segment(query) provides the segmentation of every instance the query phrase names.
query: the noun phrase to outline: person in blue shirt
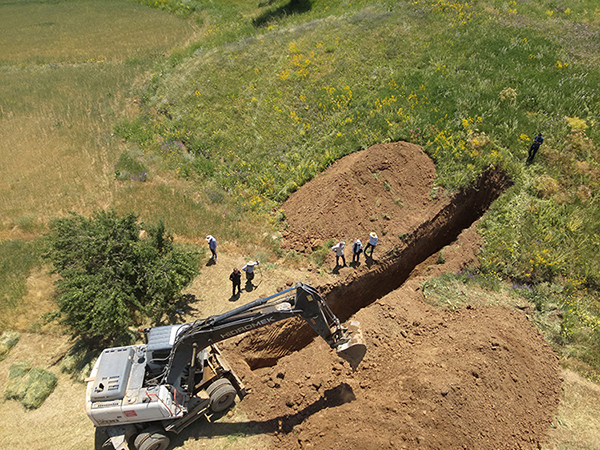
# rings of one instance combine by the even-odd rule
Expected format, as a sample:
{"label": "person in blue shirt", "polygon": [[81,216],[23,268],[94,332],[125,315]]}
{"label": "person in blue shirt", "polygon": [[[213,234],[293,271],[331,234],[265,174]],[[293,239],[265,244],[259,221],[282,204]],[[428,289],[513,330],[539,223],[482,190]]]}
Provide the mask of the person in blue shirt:
{"label": "person in blue shirt", "polygon": [[539,134],[535,137],[533,142],[528,152],[528,157],[526,162],[527,164],[531,164],[541,144],[543,143],[544,139],[541,133],[537,133]]}
{"label": "person in blue shirt", "polygon": [[216,250],[217,246],[217,242],[215,237],[209,234],[206,238],[209,248],[212,254],[212,259],[216,264],[217,258],[217,254]]}

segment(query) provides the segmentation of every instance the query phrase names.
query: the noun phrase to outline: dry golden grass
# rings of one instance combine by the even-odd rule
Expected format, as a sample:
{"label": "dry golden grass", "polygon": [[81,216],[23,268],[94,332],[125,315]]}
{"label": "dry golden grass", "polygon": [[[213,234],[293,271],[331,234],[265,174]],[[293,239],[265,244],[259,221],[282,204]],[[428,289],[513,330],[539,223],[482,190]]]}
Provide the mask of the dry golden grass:
{"label": "dry golden grass", "polygon": [[191,24],[176,17],[135,3],[115,0],[92,1],[79,0],[67,3],[57,2],[14,3],[1,6],[4,26],[0,32],[2,51],[0,58],[0,216],[0,229],[5,233],[13,228],[20,218],[30,216],[43,223],[68,211],[84,213],[114,205],[116,196],[128,192],[115,185],[113,167],[124,147],[121,140],[110,136],[115,123],[131,110],[125,99],[141,70],[152,65],[154,56],[167,54],[172,48],[185,45],[196,33]]}
{"label": "dry golden grass", "polygon": [[134,2],[125,2],[117,0],[104,0],[100,2],[79,0],[75,2],[38,2],[28,5],[26,15],[22,4],[16,3],[2,5],[2,16],[7,19],[18,18],[18,20],[3,20],[3,50],[0,61],[11,63],[38,63],[83,62],[90,60],[122,60],[148,52],[158,53],[170,51],[174,44],[187,39],[190,34],[190,24],[165,13],[145,7]]}
{"label": "dry golden grass", "polygon": [[562,374],[563,380],[563,398],[559,407],[559,413],[549,432],[549,443],[545,448],[549,450],[595,450],[600,448],[600,386],[583,378],[573,371],[563,369]]}

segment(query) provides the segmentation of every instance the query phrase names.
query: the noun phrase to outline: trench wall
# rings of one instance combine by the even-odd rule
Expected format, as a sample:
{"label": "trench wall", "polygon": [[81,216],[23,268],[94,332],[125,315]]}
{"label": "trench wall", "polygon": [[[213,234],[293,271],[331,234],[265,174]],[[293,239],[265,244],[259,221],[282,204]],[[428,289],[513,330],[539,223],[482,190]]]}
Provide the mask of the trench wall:
{"label": "trench wall", "polygon": [[[496,198],[513,184],[506,173],[496,168],[485,171],[473,186],[454,195],[450,202],[429,220],[424,222],[413,231],[407,241],[400,247],[383,256],[372,268],[348,283],[341,281],[337,284],[325,286],[315,286],[323,296],[332,310],[341,321],[345,321],[361,309],[402,286],[416,266],[454,241],[464,229],[469,227],[482,216]],[[312,329],[300,319],[294,319],[285,323],[265,328],[243,338],[238,344],[245,355],[246,361],[252,369],[274,365],[278,359],[308,345],[316,335]]]}

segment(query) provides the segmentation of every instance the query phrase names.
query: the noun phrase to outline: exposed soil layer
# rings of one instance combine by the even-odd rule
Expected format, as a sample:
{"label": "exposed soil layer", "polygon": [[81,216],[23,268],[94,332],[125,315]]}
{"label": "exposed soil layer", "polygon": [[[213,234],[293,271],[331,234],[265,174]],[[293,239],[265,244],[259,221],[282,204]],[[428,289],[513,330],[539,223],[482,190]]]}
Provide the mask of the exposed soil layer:
{"label": "exposed soil layer", "polygon": [[[378,145],[340,160],[321,176],[295,193],[289,202],[300,210],[303,205],[315,205],[305,214],[292,213],[290,203],[283,206],[291,222],[286,234],[294,244],[305,239],[315,244],[323,241],[319,238],[310,238],[326,232],[330,236],[345,230],[346,235],[362,235],[361,224],[368,222],[368,211],[353,197],[360,188],[368,192],[366,204],[370,198],[388,196],[388,204],[393,204],[392,194],[378,182],[385,176],[385,183],[404,187],[401,193],[403,198],[410,199],[402,208],[407,214],[398,214],[398,218],[387,220],[376,250],[381,256],[375,259],[365,257],[361,266],[340,269],[340,281],[332,285],[320,286],[320,290],[335,314],[344,322],[357,311],[401,286],[416,266],[455,240],[461,231],[475,222],[511,182],[500,170],[490,170],[484,173],[470,189],[434,200],[429,197],[433,181],[431,174],[432,162],[417,146],[405,143]],[[246,361],[254,368],[275,363],[281,356],[304,347],[316,334],[299,319],[262,330],[245,340]],[[345,212],[343,219],[336,216],[336,221],[329,217],[328,207],[332,207],[329,201],[319,202],[320,198],[329,198],[333,193],[334,207]],[[376,184],[369,187],[371,175],[375,169],[381,172]],[[351,259],[351,250],[346,250],[347,259]],[[295,249],[302,250],[301,244]]]}
{"label": "exposed soil layer", "polygon": [[[249,417],[250,423],[271,434],[280,448],[310,448],[537,449],[543,442],[559,403],[560,383],[557,358],[524,311],[501,307],[472,307],[452,312],[427,305],[419,287],[426,278],[474,264],[481,241],[473,224],[510,182],[501,171],[487,171],[473,188],[452,196],[429,197],[435,173],[431,162],[417,146],[399,143],[376,146],[338,161],[327,172],[295,193],[284,207],[288,220],[288,246],[307,252],[329,237],[352,240],[372,230],[371,205],[395,205],[394,196],[401,195],[404,206],[376,229],[381,238],[374,260],[363,260],[362,266],[339,268],[339,282],[318,287],[334,311],[344,320],[351,316],[361,322],[368,349],[363,365],[354,373],[320,339],[307,346],[314,334],[300,323],[289,322],[261,330],[223,345],[224,351],[251,391],[240,406]],[[436,256],[443,249],[443,262]],[[330,216],[332,206],[338,213]],[[333,265],[333,256],[326,263]]]}
{"label": "exposed soil layer", "polygon": [[351,372],[322,341],[318,340],[297,353],[281,359],[276,366],[252,371],[241,363],[237,369],[252,390],[242,404],[252,422],[273,435],[279,448],[379,449],[383,448],[460,449],[537,449],[545,439],[559,402],[560,388],[557,357],[523,312],[501,307],[480,307],[451,312],[431,308],[422,301],[417,283],[410,282],[402,288],[357,313],[356,317],[362,324],[368,348],[367,356],[356,372]]}

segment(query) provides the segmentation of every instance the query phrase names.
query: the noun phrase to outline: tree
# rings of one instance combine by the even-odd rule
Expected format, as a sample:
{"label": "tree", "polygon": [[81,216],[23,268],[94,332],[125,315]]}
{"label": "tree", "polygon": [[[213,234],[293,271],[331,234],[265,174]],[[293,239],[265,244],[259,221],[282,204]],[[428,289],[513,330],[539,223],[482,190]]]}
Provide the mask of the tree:
{"label": "tree", "polygon": [[47,237],[48,249],[44,256],[52,263],[60,278],[57,282],[57,302],[60,310],[54,316],[72,331],[73,335],[84,338],[92,343],[106,345],[127,338],[129,326],[138,325],[149,318],[156,324],[166,315],[173,315],[180,306],[183,299],[182,290],[198,275],[199,253],[174,244],[172,235],[166,231],[162,222],[155,225],[140,224],[136,215],[130,213],[120,218],[114,210],[104,211],[94,212],[92,219],[73,213],[66,217],[53,220]]}

